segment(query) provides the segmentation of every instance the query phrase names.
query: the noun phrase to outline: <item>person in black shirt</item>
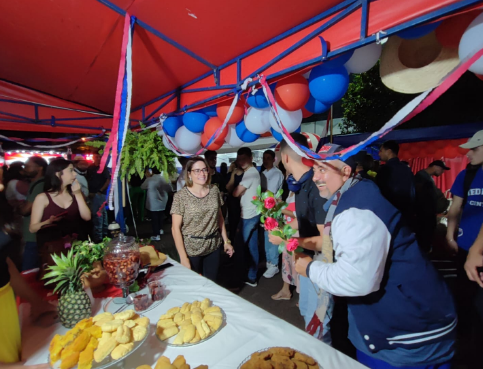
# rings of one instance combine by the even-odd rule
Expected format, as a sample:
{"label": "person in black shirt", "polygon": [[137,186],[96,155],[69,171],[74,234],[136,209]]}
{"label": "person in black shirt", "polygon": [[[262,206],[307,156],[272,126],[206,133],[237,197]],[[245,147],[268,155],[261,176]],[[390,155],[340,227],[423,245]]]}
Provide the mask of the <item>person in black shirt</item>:
{"label": "person in black shirt", "polygon": [[393,205],[399,210],[409,223],[413,224],[415,193],[414,175],[409,167],[398,159],[399,146],[395,141],[391,140],[385,142],[381,147],[379,153],[381,160],[387,163],[380,168],[376,178],[376,182],[383,196]]}
{"label": "person in black shirt", "polygon": [[[93,229],[92,240],[96,243],[100,243],[103,239],[103,238],[108,236],[108,218],[106,209],[103,205],[106,200],[106,194],[110,181],[110,174],[106,166],[102,172],[103,173],[98,173],[101,159],[100,155],[96,154],[93,157],[94,163],[88,168],[87,173],[88,187],[89,185],[90,208],[92,216]],[[100,217],[98,214],[99,211]]]}
{"label": "person in black shirt", "polygon": [[131,176],[130,185],[130,191],[129,193],[135,219],[139,221],[144,222],[145,216],[146,190],[142,189],[140,185],[144,182],[136,172],[135,174]]}
{"label": "person in black shirt", "polygon": [[367,173],[372,170],[374,161],[373,157],[369,154],[363,154],[361,160],[357,163],[356,172],[359,175],[363,178],[366,179],[373,181],[376,179]]}
{"label": "person in black shirt", "polygon": [[[322,234],[325,222],[326,213],[323,207],[327,200],[321,197],[318,189],[313,180],[313,171],[311,167],[312,162],[304,159],[297,154],[285,141],[281,141],[281,161],[284,166],[286,171],[290,174],[287,180],[289,189],[295,193],[295,204],[299,235],[299,245],[305,249],[307,254],[313,255],[313,250],[318,248],[314,245],[319,245],[322,250],[323,235]],[[300,298],[299,302],[301,315],[303,316],[307,327],[314,316],[317,305],[317,292],[309,279],[301,276],[299,281],[300,293]],[[330,302],[323,324],[324,331],[322,341],[328,344],[331,344],[330,325],[330,318],[332,314],[333,305],[333,301]],[[307,138],[301,134],[297,133],[290,134],[298,144],[308,147]],[[269,239],[272,244],[279,245],[282,240],[278,237],[270,235]],[[314,335],[319,336],[318,331]]]}
{"label": "person in black shirt", "polygon": [[225,187],[226,185],[223,176],[216,170],[217,158],[217,152],[215,151],[209,150],[204,153],[204,155],[206,160],[210,168],[211,178],[211,184],[212,184],[216,185],[219,189],[221,193],[226,193],[226,189]]}

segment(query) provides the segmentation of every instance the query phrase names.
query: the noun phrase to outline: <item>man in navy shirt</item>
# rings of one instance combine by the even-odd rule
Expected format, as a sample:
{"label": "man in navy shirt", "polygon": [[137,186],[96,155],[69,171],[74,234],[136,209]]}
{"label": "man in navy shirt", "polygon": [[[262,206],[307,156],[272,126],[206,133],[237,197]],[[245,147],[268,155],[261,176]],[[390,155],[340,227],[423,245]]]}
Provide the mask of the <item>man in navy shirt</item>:
{"label": "man in navy shirt", "polygon": [[457,254],[457,274],[456,301],[458,309],[458,315],[461,329],[466,332],[476,332],[470,341],[475,347],[469,350],[468,355],[476,355],[472,359],[474,364],[478,363],[478,367],[483,367],[483,360],[480,350],[483,343],[482,335],[483,321],[483,274],[476,269],[483,267],[483,160],[483,129],[474,135],[467,143],[459,146],[470,150],[467,154],[472,168],[464,170],[458,175],[451,189],[453,200],[448,216],[447,242]]}
{"label": "man in navy shirt", "polygon": [[383,196],[402,213],[406,220],[411,222],[414,212],[413,205],[414,207],[415,193],[414,176],[410,168],[399,160],[398,156],[399,150],[399,146],[395,141],[391,140],[386,142],[380,147],[379,155],[382,161],[387,162],[380,169],[376,177],[376,182]]}

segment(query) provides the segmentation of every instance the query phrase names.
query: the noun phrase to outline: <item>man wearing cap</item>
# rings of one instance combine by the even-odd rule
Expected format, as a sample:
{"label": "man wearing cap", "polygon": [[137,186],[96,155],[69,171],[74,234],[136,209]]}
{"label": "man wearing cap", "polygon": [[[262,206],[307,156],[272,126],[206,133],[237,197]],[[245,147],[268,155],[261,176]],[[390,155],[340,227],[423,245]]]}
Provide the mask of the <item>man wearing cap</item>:
{"label": "man wearing cap", "polygon": [[447,242],[457,254],[457,275],[456,300],[461,329],[467,329],[474,332],[473,342],[480,344],[474,353],[479,355],[479,367],[483,367],[480,351],[482,342],[483,316],[483,275],[477,268],[483,267],[483,130],[476,133],[468,142],[459,146],[469,150],[467,154],[470,164],[466,169],[459,173],[451,189],[453,200],[448,215]]}
{"label": "man wearing cap", "polygon": [[[282,162],[289,175],[287,182],[290,191],[295,192],[295,205],[298,223],[299,238],[298,239],[299,245],[313,255],[316,243],[319,247],[322,251],[324,221],[325,223],[326,212],[323,208],[326,200],[319,196],[318,190],[313,181],[312,161],[304,159],[292,149],[286,141],[282,139],[280,149]],[[334,305],[332,296],[313,285],[308,278],[301,277],[299,281],[300,295],[299,305],[301,314],[304,318],[307,332],[320,339],[325,343],[331,344],[330,322]],[[292,133],[291,136],[298,145],[308,147],[307,137],[299,133]],[[332,250],[326,250],[325,254],[317,252],[315,257],[332,262]],[[282,244],[281,238],[269,234],[269,242],[276,245]],[[322,329],[318,328],[322,325]]]}
{"label": "man wearing cap", "polygon": [[84,196],[87,200],[89,196],[89,190],[87,181],[86,177],[88,166],[89,168],[89,163],[84,158],[82,155],[76,155],[73,160],[74,169],[77,174],[76,178],[79,183],[81,187],[81,191]]}
{"label": "man wearing cap", "polygon": [[443,174],[445,170],[450,170],[442,160],[435,160],[427,168],[420,171],[415,175],[415,181],[416,199],[415,204],[416,220],[415,229],[419,246],[426,252],[430,252],[433,237],[437,224],[437,215],[444,212],[448,209],[449,202],[439,188],[436,186],[432,177],[439,177]]}
{"label": "man wearing cap", "polygon": [[386,163],[380,169],[376,177],[376,182],[383,196],[401,212],[408,222],[412,222],[412,218],[414,214],[415,188],[414,187],[414,176],[410,168],[399,160],[398,156],[399,150],[399,146],[396,141],[391,140],[383,143],[379,152],[380,159]]}
{"label": "man wearing cap", "polygon": [[455,339],[456,315],[451,295],[446,284],[428,259],[422,255],[414,235],[402,219],[401,214],[389,201],[384,198],[375,183],[353,175],[350,161],[333,160],[315,162],[313,179],[318,188],[320,196],[328,200],[325,205],[327,212],[324,235],[327,231],[333,246],[335,262],[331,264],[313,260],[309,257],[300,257],[296,264],[296,271],[307,276],[322,289],[338,296],[345,296],[348,304],[349,338],[356,348],[358,361],[370,368],[420,368],[449,369],[454,352]]}

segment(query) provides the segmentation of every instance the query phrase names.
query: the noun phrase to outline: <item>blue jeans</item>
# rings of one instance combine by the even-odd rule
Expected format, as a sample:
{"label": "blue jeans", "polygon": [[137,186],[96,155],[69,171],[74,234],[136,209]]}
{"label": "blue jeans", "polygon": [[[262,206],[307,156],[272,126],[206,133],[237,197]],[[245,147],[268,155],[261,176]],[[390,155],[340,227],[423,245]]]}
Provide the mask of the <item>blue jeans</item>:
{"label": "blue jeans", "polygon": [[31,269],[38,268],[40,265],[40,261],[38,249],[37,244],[36,242],[26,242],[22,261],[22,271],[30,270]]}
{"label": "blue jeans", "polygon": [[248,247],[249,253],[249,262],[248,279],[251,281],[255,281],[257,277],[259,259],[258,244],[258,229],[260,220],[260,216],[258,215],[249,219],[240,219],[239,230],[241,234],[243,242],[243,247]]}
{"label": "blue jeans", "polygon": [[[102,205],[106,200],[106,196],[101,194],[95,194],[90,203],[91,217],[93,225],[92,234],[92,239],[94,243],[100,243],[103,239],[103,238],[108,236],[108,218],[106,208]],[[97,214],[100,210],[101,217]]]}
{"label": "blue jeans", "polygon": [[279,262],[279,256],[278,247],[277,245],[273,245],[269,240],[269,232],[265,230],[265,250],[267,263],[269,263],[273,265],[278,266]]}
{"label": "blue jeans", "polygon": [[[318,298],[317,292],[319,291],[319,287],[312,283],[309,278],[299,276],[299,287],[300,291],[299,306],[300,312],[304,319],[305,323],[305,327],[307,327],[314,315],[317,308]],[[331,297],[323,323],[323,334],[322,341],[328,345],[332,344],[330,329],[330,323],[332,316],[334,304],[333,296]],[[314,336],[317,337],[319,333],[319,329],[315,332]]]}
{"label": "blue jeans", "polygon": [[414,367],[413,366],[409,367],[406,366],[402,367],[396,367],[391,365],[386,362],[377,359],[369,356],[361,351],[357,350],[357,360],[362,364],[372,369],[451,369],[451,363],[446,362],[441,364],[433,365],[426,365]]}

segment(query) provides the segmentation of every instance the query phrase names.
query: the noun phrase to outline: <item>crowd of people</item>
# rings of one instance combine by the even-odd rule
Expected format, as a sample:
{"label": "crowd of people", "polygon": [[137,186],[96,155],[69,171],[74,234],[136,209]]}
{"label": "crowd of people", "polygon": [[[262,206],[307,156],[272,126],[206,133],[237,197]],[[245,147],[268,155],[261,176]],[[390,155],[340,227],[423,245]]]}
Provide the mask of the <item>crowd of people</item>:
{"label": "crowd of people", "polygon": [[[381,146],[379,155],[383,165],[367,154],[353,156],[346,160],[314,161],[301,157],[291,144],[282,140],[278,167],[274,150],[264,151],[262,168],[258,171],[250,148],[242,146],[230,168],[225,164],[217,170],[217,152],[207,151],[203,157],[180,158],[182,168],[171,206],[169,198],[173,188],[155,168],[147,168],[144,181],[133,176],[130,187],[134,217],[145,221],[144,207],[148,210],[153,232],[152,240],[161,240],[165,212],[171,212],[172,234],[182,265],[214,281],[218,281],[223,260],[228,261],[235,289],[244,284],[256,288],[261,275],[270,279],[281,273],[282,288],[271,296],[273,300],[290,300],[296,290],[299,294],[298,305],[308,332],[327,344],[332,344],[331,328],[334,309],[342,303],[347,308],[348,336],[356,350],[358,360],[371,368],[450,368],[454,354],[457,329],[475,332],[476,344],[482,343],[480,327],[483,317],[483,131],[479,131],[464,145],[470,164],[457,177],[451,189],[452,205],[432,179],[451,169],[438,159],[416,174],[398,158],[399,145],[391,140]],[[71,160],[55,159],[48,163],[40,157],[31,157],[25,164],[13,163],[1,173],[0,255],[0,297],[13,317],[11,298],[14,292],[37,304],[36,313],[50,309],[21,283],[18,269],[27,270],[48,264],[50,254],[61,251],[75,239],[86,239],[89,234],[96,243],[107,235],[107,217],[105,199],[110,180],[109,169],[100,172],[100,155],[95,155],[91,166],[80,155]],[[305,252],[293,254],[278,251],[283,240],[263,228],[253,200],[259,186],[265,191],[276,192],[284,188],[283,200],[289,205],[283,211],[286,220],[297,232],[294,236]],[[437,216],[447,214],[447,245],[457,259],[457,282],[453,292],[430,261]],[[321,141],[315,151],[330,155],[338,153],[343,147]],[[294,132],[291,137],[299,145],[308,147],[307,137]],[[483,363],[483,356],[476,350],[470,362]],[[266,259],[265,267],[260,268],[260,259]]]}

